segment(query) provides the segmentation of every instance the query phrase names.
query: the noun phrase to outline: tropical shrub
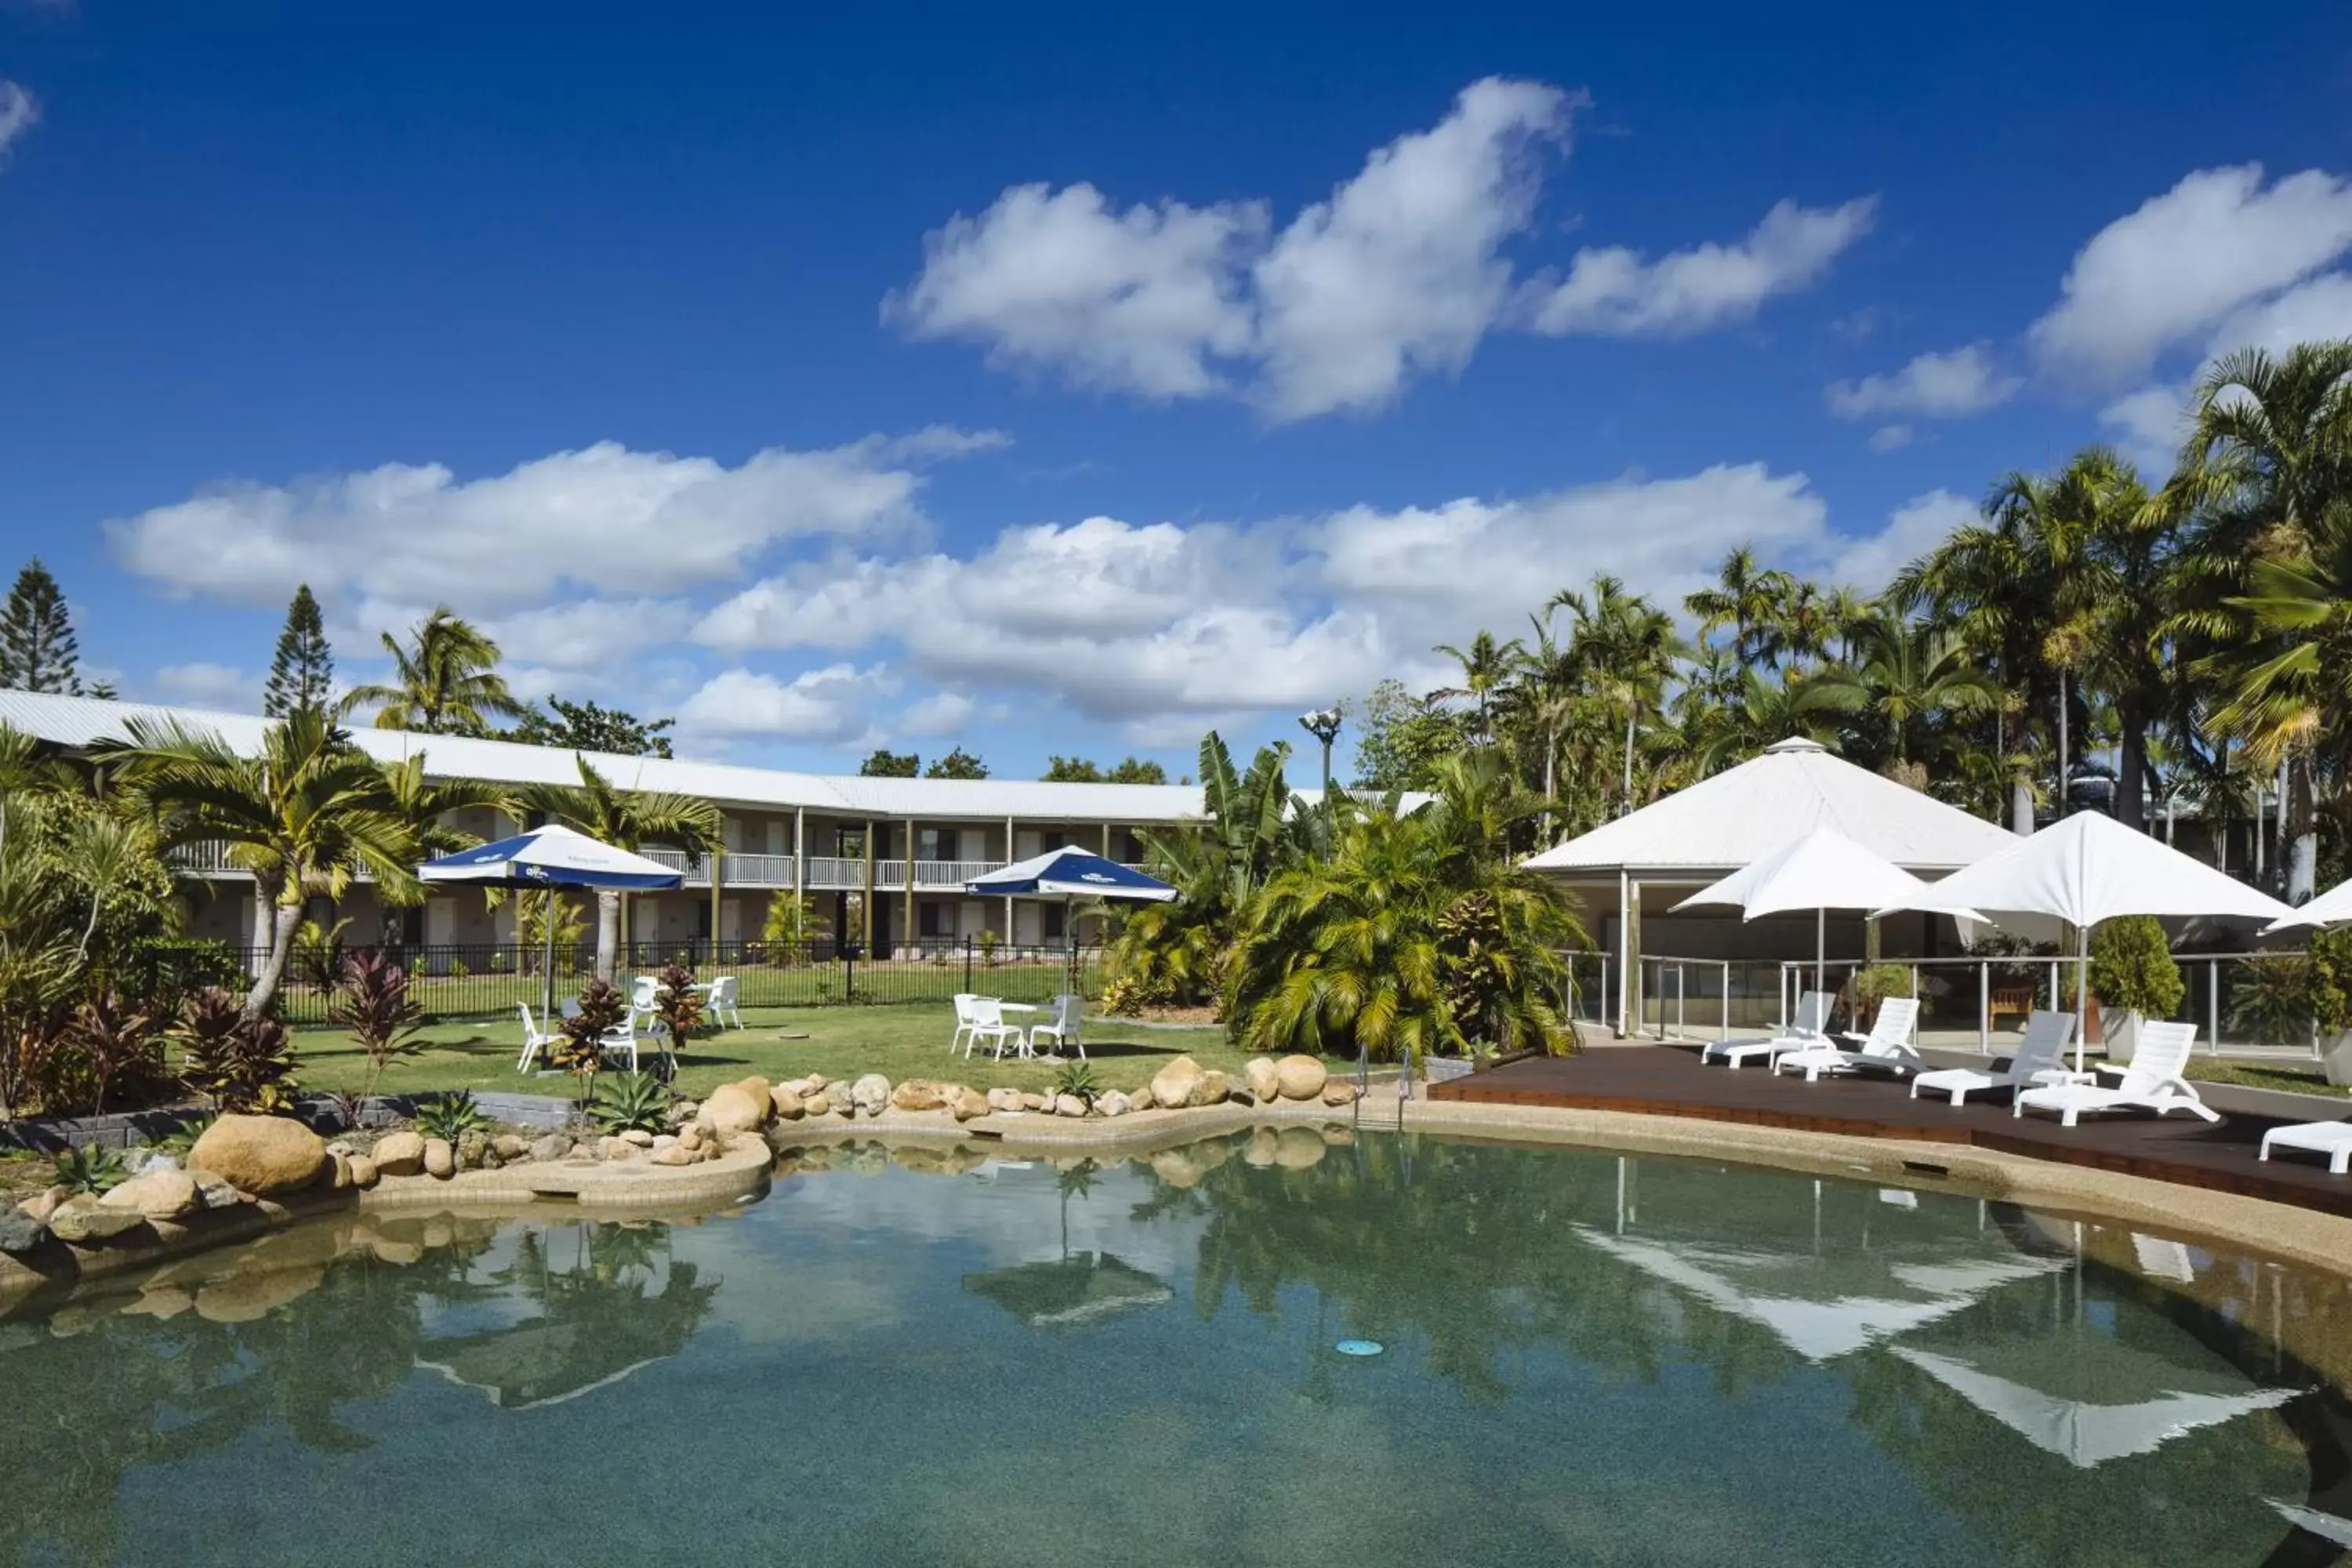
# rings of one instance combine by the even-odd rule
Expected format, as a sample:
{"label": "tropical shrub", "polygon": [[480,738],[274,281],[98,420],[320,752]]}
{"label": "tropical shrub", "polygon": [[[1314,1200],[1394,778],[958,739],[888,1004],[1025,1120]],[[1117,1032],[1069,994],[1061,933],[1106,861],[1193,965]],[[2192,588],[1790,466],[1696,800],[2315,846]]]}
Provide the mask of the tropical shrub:
{"label": "tropical shrub", "polygon": [[1879,1004],[1889,997],[1908,997],[1912,993],[1912,973],[1907,966],[1895,963],[1880,963],[1861,968],[1853,976],[1850,987],[1856,1027],[1866,1027],[1874,1022]]}
{"label": "tropical shrub", "polygon": [[62,1059],[67,1070],[56,1076],[61,1083],[68,1072],[80,1080],[75,1089],[86,1087],[87,1098],[78,1091],[71,1095],[73,1103],[86,1103],[94,1112],[105,1112],[110,1089],[137,1103],[155,1099],[171,1083],[163,1055],[163,1019],[110,993],[81,1003],[64,1032]]}
{"label": "tropical shrub", "polygon": [[341,980],[345,956],[345,935],[352,922],[348,918],[337,919],[330,925],[321,925],[317,920],[305,918],[297,928],[293,940],[293,964],[301,982],[320,992],[331,991]]}
{"label": "tropical shrub", "polygon": [[[415,1056],[421,1047],[415,1037],[423,1026],[425,1012],[412,995],[407,971],[372,948],[351,955],[344,961],[338,990],[327,1011],[328,1023],[343,1027],[367,1056],[367,1072],[355,1099],[361,1106],[371,1094],[392,1061]],[[341,1097],[337,1098],[347,1125],[356,1125],[356,1107],[344,1107]]]}
{"label": "tropical shrub", "polygon": [[225,942],[207,939],[155,935],[136,938],[126,943],[114,972],[117,987],[123,994],[142,998],[148,1012],[161,1018],[177,1017],[190,997],[207,988],[232,990],[246,983],[245,968],[236,952]]}
{"label": "tropical shrub", "polygon": [[235,996],[214,987],[189,1000],[169,1037],[182,1052],[182,1075],[190,1088],[211,1101],[216,1111],[276,1113],[291,1106],[297,1085],[287,1030],[273,1019],[245,1017]]}
{"label": "tropical shrub", "polygon": [[2090,985],[2104,1009],[2137,1012],[2145,1017],[2160,1020],[2172,1017],[2179,1009],[2187,988],[2177,962],[2171,956],[2168,942],[2158,920],[2147,916],[2126,916],[2102,921],[2093,930],[2090,945]]}
{"label": "tropical shrub", "polygon": [[2312,963],[2302,955],[2250,960],[2239,970],[2230,989],[2226,1017],[2232,1037],[2248,1043],[2282,1045],[2305,1043],[2310,1036],[2313,1016]]}
{"label": "tropical shrub", "polygon": [[2313,1026],[2322,1037],[2333,1037],[2352,1027],[2352,930],[2315,932],[2311,940],[2308,959],[2308,1000]]}
{"label": "tropical shrub", "polygon": [[984,928],[978,933],[977,942],[982,963],[987,967],[995,967],[998,963],[998,948],[1001,942],[997,932],[992,928]]}
{"label": "tropical shrub", "polygon": [[635,1129],[657,1133],[665,1130],[672,1096],[667,1085],[655,1074],[636,1071],[615,1074],[599,1087],[589,1113],[593,1123],[605,1132],[614,1134]]}
{"label": "tropical shrub", "polygon": [[1104,1011],[1115,1016],[1139,1017],[1150,1008],[1178,1005],[1174,984],[1165,975],[1148,977],[1140,973],[1129,973],[1114,977],[1104,985],[1101,1001]]}
{"label": "tropical shrub", "polygon": [[454,1144],[467,1132],[484,1131],[492,1126],[492,1120],[479,1109],[470,1090],[457,1090],[418,1104],[414,1118],[415,1131],[426,1137],[441,1139]]}
{"label": "tropical shrub", "polygon": [[779,965],[791,963],[804,952],[814,918],[807,896],[780,893],[772,896],[762,923],[761,941],[766,947],[772,962]]}
{"label": "tropical shrub", "polygon": [[593,977],[579,992],[577,1011],[562,1022],[557,1042],[548,1048],[551,1063],[574,1074],[581,1081],[583,1099],[592,1093],[593,1079],[603,1064],[603,1037],[623,1024],[629,1016],[628,1000],[606,981]]}
{"label": "tropical shrub", "polygon": [[657,969],[656,1012],[669,1033],[674,1050],[702,1028],[704,1011],[704,996],[691,989],[697,981],[694,969],[684,962],[674,961]]}

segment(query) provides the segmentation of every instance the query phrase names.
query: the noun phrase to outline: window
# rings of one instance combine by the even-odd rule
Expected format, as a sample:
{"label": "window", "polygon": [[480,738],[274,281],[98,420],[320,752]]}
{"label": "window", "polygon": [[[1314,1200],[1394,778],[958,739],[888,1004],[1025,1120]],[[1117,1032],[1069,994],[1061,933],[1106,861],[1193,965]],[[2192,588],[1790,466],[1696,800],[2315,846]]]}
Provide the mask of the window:
{"label": "window", "polygon": [[918,905],[919,935],[927,939],[952,938],[957,934],[953,906],[933,901],[924,901]]}
{"label": "window", "polygon": [[952,861],[961,858],[959,830],[952,828],[924,828],[919,830],[918,858],[927,861]]}
{"label": "window", "polygon": [[1066,908],[1061,904],[1047,904],[1043,907],[1043,925],[1045,940],[1049,942],[1065,941]]}

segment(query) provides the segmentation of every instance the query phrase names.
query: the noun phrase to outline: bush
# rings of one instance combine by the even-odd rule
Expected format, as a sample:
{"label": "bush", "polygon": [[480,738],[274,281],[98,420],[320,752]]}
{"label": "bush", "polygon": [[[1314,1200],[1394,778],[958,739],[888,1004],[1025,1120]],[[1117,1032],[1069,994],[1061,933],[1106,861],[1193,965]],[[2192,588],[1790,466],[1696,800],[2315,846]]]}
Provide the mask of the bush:
{"label": "bush", "polygon": [[1912,973],[1906,965],[1888,963],[1871,965],[1856,972],[1851,983],[1852,1002],[1854,1013],[1854,1028],[1865,1028],[1874,1022],[1878,1005],[1890,997],[1909,997],[1912,994]]}
{"label": "bush", "polygon": [[2352,930],[2317,932],[2311,939],[2308,961],[2309,1000],[2313,1025],[2320,1036],[2332,1037],[2352,1027]]}
{"label": "bush", "polygon": [[593,1092],[593,1080],[602,1063],[602,1038],[629,1016],[628,999],[601,978],[592,978],[579,993],[577,1012],[562,1022],[559,1043],[549,1049],[552,1064],[572,1072],[582,1079],[583,1097]]}
{"label": "bush", "polygon": [[143,937],[130,943],[116,965],[117,988],[123,995],[145,998],[148,1013],[163,1019],[179,1016],[190,998],[209,988],[236,991],[247,984],[247,975],[237,954],[226,944],[218,941],[177,937]]}
{"label": "bush", "polygon": [[291,1106],[296,1088],[289,1040],[284,1027],[272,1019],[245,1020],[235,997],[215,987],[190,1000],[170,1036],[184,1051],[183,1072],[190,1087],[212,1101],[216,1110],[276,1113]]}
{"label": "bush", "polygon": [[2180,1008],[2186,989],[2178,963],[2172,959],[2168,940],[2158,920],[2148,916],[2126,916],[2101,921],[2092,933],[2090,984],[2104,1009],[2136,1012],[2158,1021],[2172,1017]]}
{"label": "bush", "polygon": [[1129,973],[1111,980],[1104,988],[1102,997],[1104,1010],[1115,1016],[1139,1017],[1150,1008],[1174,1005],[1177,1001],[1174,985],[1163,976],[1150,976]]}

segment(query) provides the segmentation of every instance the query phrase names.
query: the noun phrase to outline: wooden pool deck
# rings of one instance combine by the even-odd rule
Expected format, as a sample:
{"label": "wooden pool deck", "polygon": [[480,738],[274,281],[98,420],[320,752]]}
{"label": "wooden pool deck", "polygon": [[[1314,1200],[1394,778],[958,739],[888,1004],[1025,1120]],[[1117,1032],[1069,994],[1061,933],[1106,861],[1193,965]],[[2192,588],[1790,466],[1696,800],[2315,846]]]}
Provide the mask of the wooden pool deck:
{"label": "wooden pool deck", "polygon": [[[1908,1084],[1856,1076],[1813,1082],[1750,1067],[1736,1070],[1701,1063],[1698,1046],[1600,1047],[1569,1058],[1528,1058],[1430,1087],[1431,1100],[1578,1109],[1697,1119],[1852,1136],[1950,1143],[2168,1181],[2352,1217],[2352,1176],[2330,1176],[2323,1160],[2288,1151],[2266,1163],[2256,1160],[2261,1136],[2280,1119],[2235,1112],[2210,1125],[2188,1115],[2086,1117],[2073,1130],[2042,1114],[2014,1118],[2002,1090],[1955,1108],[1943,1097],[1909,1098]],[[2325,1106],[2307,1120],[2325,1119]]]}

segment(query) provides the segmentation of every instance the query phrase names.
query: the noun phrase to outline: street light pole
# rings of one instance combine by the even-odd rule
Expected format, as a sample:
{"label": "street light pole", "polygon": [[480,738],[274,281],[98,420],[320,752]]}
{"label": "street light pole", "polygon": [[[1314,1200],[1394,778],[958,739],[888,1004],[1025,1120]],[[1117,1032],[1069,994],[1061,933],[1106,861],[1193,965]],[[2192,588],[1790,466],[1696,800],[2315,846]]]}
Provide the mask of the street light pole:
{"label": "street light pole", "polygon": [[1332,747],[1342,723],[1342,711],[1335,707],[1301,715],[1297,721],[1320,742],[1322,797],[1328,804],[1331,784],[1331,760]]}

